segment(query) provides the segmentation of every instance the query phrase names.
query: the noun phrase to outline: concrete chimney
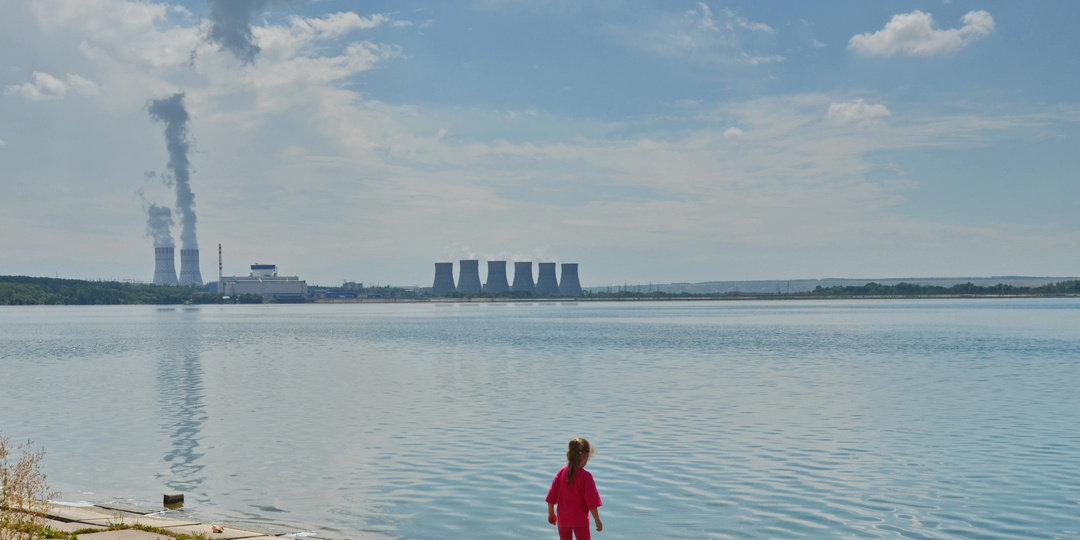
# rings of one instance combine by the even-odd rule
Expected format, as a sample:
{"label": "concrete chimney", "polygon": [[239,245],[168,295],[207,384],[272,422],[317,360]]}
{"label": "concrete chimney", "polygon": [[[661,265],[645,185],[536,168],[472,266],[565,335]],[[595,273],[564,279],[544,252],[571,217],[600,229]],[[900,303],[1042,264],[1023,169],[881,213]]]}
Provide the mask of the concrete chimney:
{"label": "concrete chimney", "polygon": [[569,296],[582,296],[582,291],[578,276],[578,263],[563,263],[559,287],[559,291],[560,295]]}
{"label": "concrete chimney", "polygon": [[480,293],[482,289],[478,269],[478,260],[473,259],[471,260],[459,260],[459,274],[457,290],[461,292],[472,293]]}
{"label": "concrete chimney", "polygon": [[173,247],[155,247],[155,268],[153,280],[153,284],[162,285],[177,286],[178,282],[175,267],[175,256]]}
{"label": "concrete chimney", "polygon": [[536,288],[533,281],[532,268],[532,262],[514,262],[514,278],[510,290],[514,292],[527,292],[531,294],[536,294]]}
{"label": "concrete chimney", "polygon": [[540,262],[538,265],[538,275],[536,285],[536,294],[541,295],[559,295],[559,287],[556,276],[556,263],[550,263]]}
{"label": "concrete chimney", "polygon": [[180,254],[181,264],[180,268],[179,283],[182,286],[197,286],[201,287],[203,283],[200,270],[199,261],[199,249],[181,249]]}
{"label": "concrete chimney", "polygon": [[455,292],[456,289],[454,283],[452,269],[452,262],[437,262],[435,265],[435,275],[432,290],[433,296],[443,296]]}
{"label": "concrete chimney", "polygon": [[483,292],[499,294],[509,292],[509,287],[506,272],[506,261],[488,261],[488,268],[487,281],[483,288]]}

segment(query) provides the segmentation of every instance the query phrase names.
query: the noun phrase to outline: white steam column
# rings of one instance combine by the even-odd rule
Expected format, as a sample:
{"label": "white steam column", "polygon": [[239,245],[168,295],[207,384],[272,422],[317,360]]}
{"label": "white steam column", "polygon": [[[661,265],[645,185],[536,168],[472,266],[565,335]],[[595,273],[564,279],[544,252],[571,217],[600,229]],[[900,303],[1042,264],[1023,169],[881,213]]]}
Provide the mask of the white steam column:
{"label": "white steam column", "polygon": [[530,294],[536,294],[536,288],[533,281],[532,268],[532,262],[514,262],[514,276],[513,283],[510,290],[513,292],[527,292]]}
{"label": "white steam column", "polygon": [[559,289],[560,295],[569,296],[582,296],[582,289],[579,282],[578,273],[578,263],[563,263]]}
{"label": "white steam column", "polygon": [[536,294],[541,295],[559,295],[559,287],[556,276],[556,263],[552,262],[540,262],[538,265],[538,276],[536,284]]}
{"label": "white steam column", "polygon": [[175,260],[174,247],[155,247],[155,268],[153,280],[153,284],[158,285],[177,286],[178,282],[175,267]]}
{"label": "white steam column", "polygon": [[179,280],[179,285],[184,286],[203,286],[199,264],[199,249],[180,249],[180,256],[181,262]]}
{"label": "white steam column", "polygon": [[487,282],[483,288],[483,292],[492,293],[505,293],[509,291],[509,287],[506,272],[506,261],[488,261],[488,267]]}
{"label": "white steam column", "polygon": [[470,260],[460,260],[459,265],[459,276],[458,280],[457,291],[468,293],[480,293],[482,289],[478,269],[478,260],[472,259]]}
{"label": "white steam column", "polygon": [[452,271],[452,262],[435,262],[435,275],[432,290],[433,296],[444,296],[453,293],[456,289],[454,283]]}

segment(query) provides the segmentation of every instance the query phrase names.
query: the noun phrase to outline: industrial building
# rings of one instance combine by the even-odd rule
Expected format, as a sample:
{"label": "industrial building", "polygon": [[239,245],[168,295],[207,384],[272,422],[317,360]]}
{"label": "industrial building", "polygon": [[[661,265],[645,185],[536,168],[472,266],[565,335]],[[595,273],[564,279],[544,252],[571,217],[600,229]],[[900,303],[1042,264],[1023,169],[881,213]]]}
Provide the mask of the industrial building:
{"label": "industrial building", "polygon": [[538,263],[539,269],[538,279],[534,283],[532,273],[532,262],[514,262],[515,273],[512,287],[506,273],[506,261],[488,261],[487,281],[482,287],[479,274],[479,261],[475,259],[460,260],[458,281],[455,287],[453,276],[453,262],[435,262],[435,276],[431,292],[435,296],[443,296],[456,292],[500,294],[514,292],[526,292],[533,295],[548,296],[581,296],[583,291],[579,282],[577,263],[562,263],[562,280],[556,280],[556,263]]}
{"label": "industrial building", "polygon": [[177,286],[179,284],[176,272],[175,261],[175,251],[173,246],[167,247],[155,247],[155,270],[153,280],[153,284],[158,285]]}
{"label": "industrial building", "polygon": [[250,276],[240,277],[221,277],[219,289],[224,296],[235,297],[245,294],[253,294],[262,296],[265,300],[273,302],[302,302],[306,301],[308,294],[306,281],[301,280],[296,276],[278,276],[276,265],[268,264],[252,264]]}

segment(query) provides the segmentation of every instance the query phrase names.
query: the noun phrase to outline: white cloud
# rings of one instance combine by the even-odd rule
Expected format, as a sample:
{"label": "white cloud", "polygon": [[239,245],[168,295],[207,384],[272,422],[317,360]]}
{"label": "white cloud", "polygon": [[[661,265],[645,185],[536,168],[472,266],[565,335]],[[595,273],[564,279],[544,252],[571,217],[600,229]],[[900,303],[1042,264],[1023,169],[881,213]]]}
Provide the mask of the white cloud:
{"label": "white cloud", "polygon": [[933,28],[933,20],[930,14],[916,10],[910,13],[894,15],[881,31],[873,33],[866,33],[853,36],[849,41],[848,48],[863,54],[889,56],[900,53],[912,56],[929,56],[957,51],[973,41],[983,38],[993,32],[995,24],[990,14],[984,11],[970,11],[961,18],[964,24],[961,28],[942,30]]}
{"label": "white cloud", "polygon": [[82,95],[93,96],[98,94],[97,84],[86,78],[71,74],[66,75],[67,83],[47,73],[39,72],[32,73],[33,82],[11,85],[5,88],[5,95],[13,95],[18,94],[27,99],[39,101],[63,99],[70,89]]}
{"label": "white cloud", "polygon": [[8,143],[2,139],[0,139],[0,147],[2,147],[6,145]]}
{"label": "white cloud", "polygon": [[726,8],[716,13],[704,2],[698,2],[695,9],[687,10],[680,15],[668,13],[656,13],[652,19],[640,25],[628,26],[612,24],[605,27],[609,36],[629,47],[640,49],[656,56],[688,59],[709,64],[741,63],[757,64],[781,61],[785,58],[779,55],[756,55],[744,50],[742,43],[750,32],[775,33],[774,29],[765,24],[751,21]]}
{"label": "white cloud", "polygon": [[865,103],[864,99],[860,98],[854,101],[841,103],[831,103],[828,110],[827,119],[834,123],[839,125],[855,123],[862,123],[871,121],[880,118],[892,116],[890,112],[883,104],[869,104]]}
{"label": "white cloud", "polygon": [[34,72],[32,76],[34,81],[5,87],[5,95],[21,94],[24,98],[36,101],[40,101],[56,99],[62,99],[66,94],[68,89],[64,82],[49,74],[40,72]]}
{"label": "white cloud", "polygon": [[730,127],[723,132],[723,137],[728,139],[733,138],[739,138],[745,133],[737,127]]}
{"label": "white cloud", "polygon": [[815,48],[823,48],[827,46],[828,45],[816,39],[813,39],[812,43]]}
{"label": "white cloud", "polygon": [[77,93],[88,96],[96,96],[99,92],[98,85],[92,80],[79,76],[80,75],[66,74],[68,88],[73,90]]}
{"label": "white cloud", "polygon": [[785,57],[781,55],[761,56],[754,56],[749,54],[744,51],[739,56],[741,62],[744,63],[753,65],[777,62],[781,62],[785,60]]}

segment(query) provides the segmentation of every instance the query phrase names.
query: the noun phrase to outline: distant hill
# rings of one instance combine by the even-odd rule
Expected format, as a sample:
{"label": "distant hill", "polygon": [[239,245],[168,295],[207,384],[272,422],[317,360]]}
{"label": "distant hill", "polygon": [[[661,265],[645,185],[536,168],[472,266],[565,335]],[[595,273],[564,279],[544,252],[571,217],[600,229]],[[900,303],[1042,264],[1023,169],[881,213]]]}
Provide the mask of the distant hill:
{"label": "distant hill", "polygon": [[1036,287],[1080,279],[1076,277],[997,276],[993,277],[906,278],[851,279],[845,278],[835,278],[788,280],[718,281],[691,283],[681,283],[630,285],[618,285],[599,287],[585,287],[586,291],[596,293],[627,291],[644,293],[657,292],[672,294],[704,294],[747,293],[756,294],[799,293],[812,291],[816,288],[849,287],[857,287],[872,283],[883,285],[896,285],[902,283],[925,286],[949,287],[969,283],[981,287],[990,287],[1001,284],[1016,287]]}

